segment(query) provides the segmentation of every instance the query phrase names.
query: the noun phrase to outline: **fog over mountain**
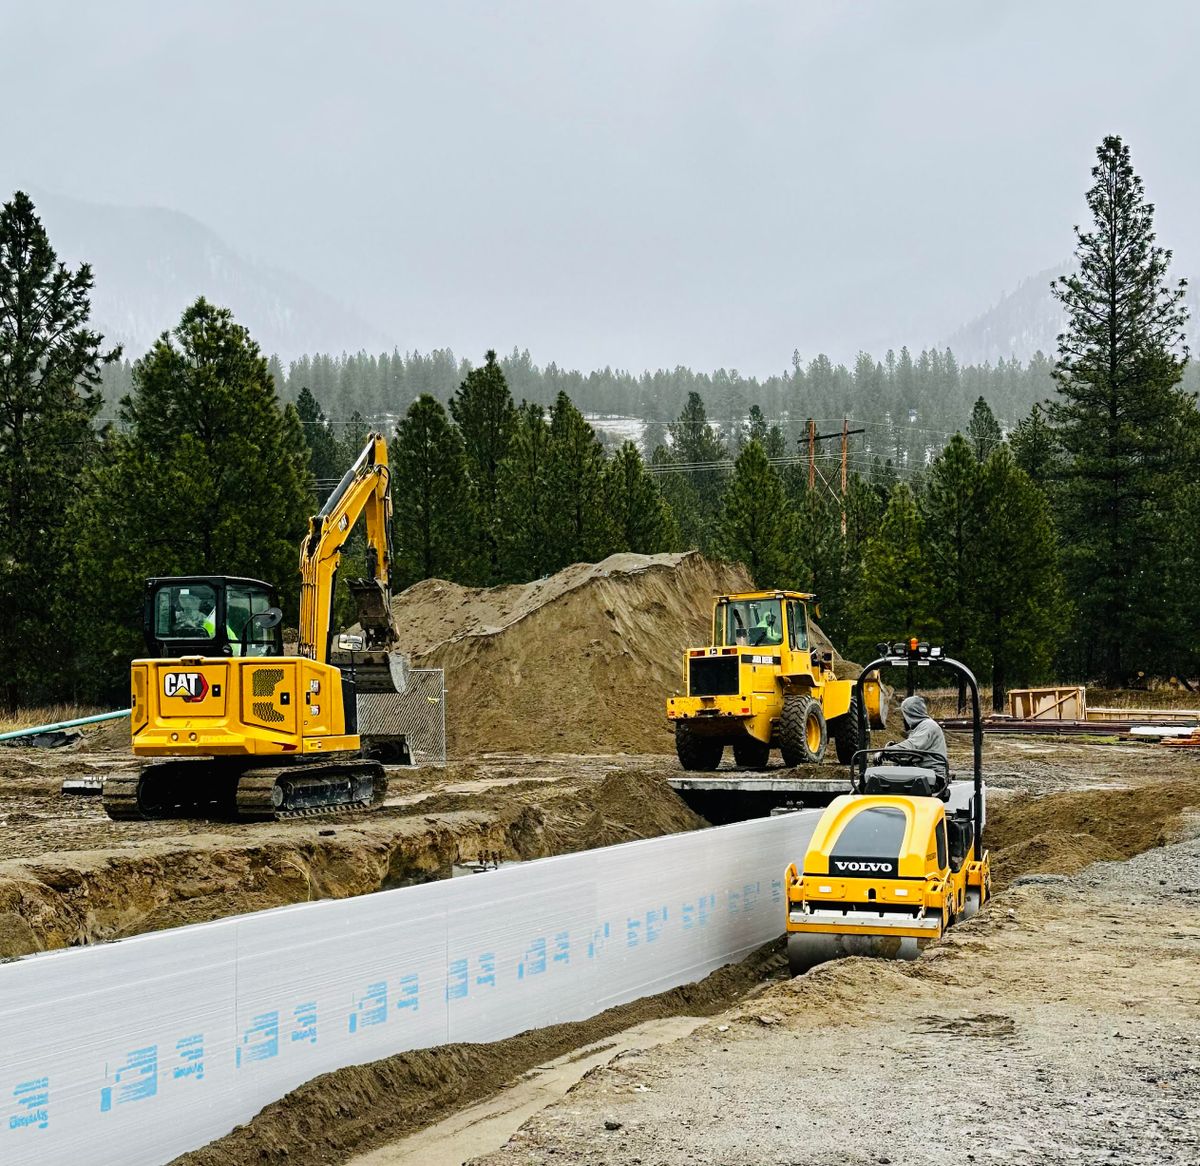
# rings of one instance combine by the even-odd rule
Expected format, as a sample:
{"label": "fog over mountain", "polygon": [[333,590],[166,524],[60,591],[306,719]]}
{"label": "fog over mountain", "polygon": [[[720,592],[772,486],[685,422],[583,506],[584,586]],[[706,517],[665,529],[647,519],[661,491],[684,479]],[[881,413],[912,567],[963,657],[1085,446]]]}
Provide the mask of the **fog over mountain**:
{"label": "fog over mountain", "polygon": [[[1014,358],[1025,361],[1038,351],[1052,358],[1057,350],[1056,338],[1066,325],[1066,313],[1051,293],[1051,281],[1071,270],[1072,264],[1065,262],[1022,281],[1014,290],[1003,295],[992,307],[950,334],[946,342],[961,363],[979,364]],[[1191,315],[1188,331],[1189,348],[1194,353],[1200,350],[1200,295],[1195,287],[1189,286],[1186,296]]]}
{"label": "fog over mountain", "polygon": [[60,257],[69,263],[90,262],[94,271],[93,322],[109,339],[121,343],[130,359],[142,355],[157,336],[175,326],[184,307],[200,295],[232,309],[237,319],[246,325],[266,353],[276,353],[286,361],[309,351],[389,347],[386,336],[359,316],[294,273],[283,271],[242,255],[202,223],[182,213],[156,208],[106,206],[34,191],[35,202]]}
{"label": "fog over mountain", "polygon": [[[535,0],[364,3],[114,0],[104,5],[0,0],[0,92],[11,115],[0,119],[0,194],[19,188],[61,196],[43,205],[57,245],[97,263],[98,307],[132,341],[157,332],[195,289],[229,301],[269,349],[450,348],[467,356],[518,345],[569,367],[727,367],[762,376],[788,367],[793,351],[851,362],[858,351],[943,344],[1010,290],[1070,253],[1096,146],[1106,133],[1122,133],[1158,210],[1157,229],[1182,275],[1200,265],[1200,225],[1192,212],[1200,173],[1189,108],[1200,5],[1171,0],[1137,8],[1122,0],[1006,0],[1004,5],[928,0],[753,4],[724,0],[618,0],[594,6]],[[1039,333],[1015,302],[1004,304],[1023,318],[980,339],[978,353]],[[84,212],[64,199],[110,208],[161,207],[165,212]]]}

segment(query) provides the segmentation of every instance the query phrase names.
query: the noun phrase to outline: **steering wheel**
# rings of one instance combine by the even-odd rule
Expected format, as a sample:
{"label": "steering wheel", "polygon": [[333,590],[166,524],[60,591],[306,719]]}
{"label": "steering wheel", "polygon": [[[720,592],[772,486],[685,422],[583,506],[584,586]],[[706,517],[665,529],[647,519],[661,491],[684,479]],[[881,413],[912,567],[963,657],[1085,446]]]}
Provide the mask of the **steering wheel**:
{"label": "steering wheel", "polygon": [[[950,771],[947,759],[937,752],[886,747],[879,750],[863,750],[867,762],[872,765],[889,764],[896,766],[908,766],[933,770],[943,788],[948,788],[950,781]],[[863,772],[851,762],[851,783],[853,792],[859,792]]]}

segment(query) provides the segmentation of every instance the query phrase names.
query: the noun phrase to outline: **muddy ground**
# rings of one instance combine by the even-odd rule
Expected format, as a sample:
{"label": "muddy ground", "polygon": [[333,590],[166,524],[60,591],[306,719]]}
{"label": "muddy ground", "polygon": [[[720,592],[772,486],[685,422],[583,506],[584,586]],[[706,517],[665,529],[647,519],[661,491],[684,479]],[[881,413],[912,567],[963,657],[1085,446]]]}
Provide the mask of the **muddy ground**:
{"label": "muddy ground", "polygon": [[[480,858],[527,859],[695,828],[701,824],[665,783],[678,763],[661,755],[553,756],[498,755],[439,768],[391,771],[387,801],[374,811],[285,823],[238,824],[220,821],[111,822],[95,797],[63,797],[60,785],[65,776],[101,775],[133,764],[109,733],[91,735],[81,750],[0,750],[0,958],[91,942],[318,898],[340,898],[446,876],[455,862]],[[1019,792],[1034,796],[1065,790],[1119,789],[1192,778],[1200,769],[1198,758],[1150,745],[1081,743],[1055,739],[989,738],[986,756],[992,821],[1002,834],[1006,801]],[[1011,840],[1024,846],[1021,869],[1074,869],[1096,858],[1134,852],[1147,838],[1123,839],[1117,826],[1131,817],[1120,797],[1113,797],[1073,823],[1034,820],[1039,828]],[[961,766],[970,760],[967,738],[951,736],[952,759]],[[1004,855],[996,855],[997,876],[1006,878]]]}

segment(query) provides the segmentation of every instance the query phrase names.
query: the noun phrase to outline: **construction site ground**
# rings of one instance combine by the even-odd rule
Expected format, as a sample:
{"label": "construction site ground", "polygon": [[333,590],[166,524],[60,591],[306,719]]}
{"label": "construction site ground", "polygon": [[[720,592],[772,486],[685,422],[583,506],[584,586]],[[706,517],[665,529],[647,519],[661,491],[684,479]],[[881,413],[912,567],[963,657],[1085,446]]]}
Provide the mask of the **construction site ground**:
{"label": "construction site ground", "polygon": [[[311,1082],[227,1138],[187,1157],[190,1164],[299,1163],[418,1161],[400,1139],[509,1088],[558,1057],[568,1065],[548,1073],[565,1089],[590,1067],[586,1079],[514,1132],[501,1120],[483,1139],[513,1136],[485,1162],[689,1162],[1194,1161],[1200,1154],[1200,923],[1200,847],[1180,840],[1200,831],[1200,759],[1149,744],[1008,737],[986,741],[990,845],[999,895],[992,906],[913,966],[846,961],[789,983],[778,949],[683,989],[586,1021],[497,1043],[408,1054]],[[393,770],[387,802],[373,812],[252,826],[216,821],[121,823],[107,821],[97,798],[62,796],[64,777],[103,773],[132,763],[114,730],[91,734],[81,749],[0,751],[0,955],[9,957],[323,897],[344,897],[448,875],[455,863],[483,858],[526,859],[704,826],[666,784],[678,765],[670,755],[491,755],[426,770]],[[622,1039],[629,1028],[673,1017],[711,1018],[677,1040],[670,1026]],[[969,738],[951,735],[952,761],[962,769],[969,761]],[[485,1153],[468,1118],[462,1156]],[[1011,885],[1016,879],[1046,872],[1075,878]]]}

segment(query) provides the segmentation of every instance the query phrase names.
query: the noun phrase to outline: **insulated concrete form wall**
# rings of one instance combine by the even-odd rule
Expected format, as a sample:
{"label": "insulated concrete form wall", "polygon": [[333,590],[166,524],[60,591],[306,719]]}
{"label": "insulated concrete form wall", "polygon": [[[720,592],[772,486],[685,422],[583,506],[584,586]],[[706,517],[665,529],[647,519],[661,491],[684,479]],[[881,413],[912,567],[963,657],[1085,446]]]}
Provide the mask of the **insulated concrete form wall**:
{"label": "insulated concrete form wall", "polygon": [[490,1041],[549,1024],[590,1017],[603,1009],[697,979],[783,933],[783,873],[788,862],[801,860],[820,811],[804,812],[526,863],[492,872],[346,900],[306,904],[0,964],[0,1162],[5,1166],[152,1166],[221,1136],[294,1087],[324,1072],[407,1050],[458,1041]]}

